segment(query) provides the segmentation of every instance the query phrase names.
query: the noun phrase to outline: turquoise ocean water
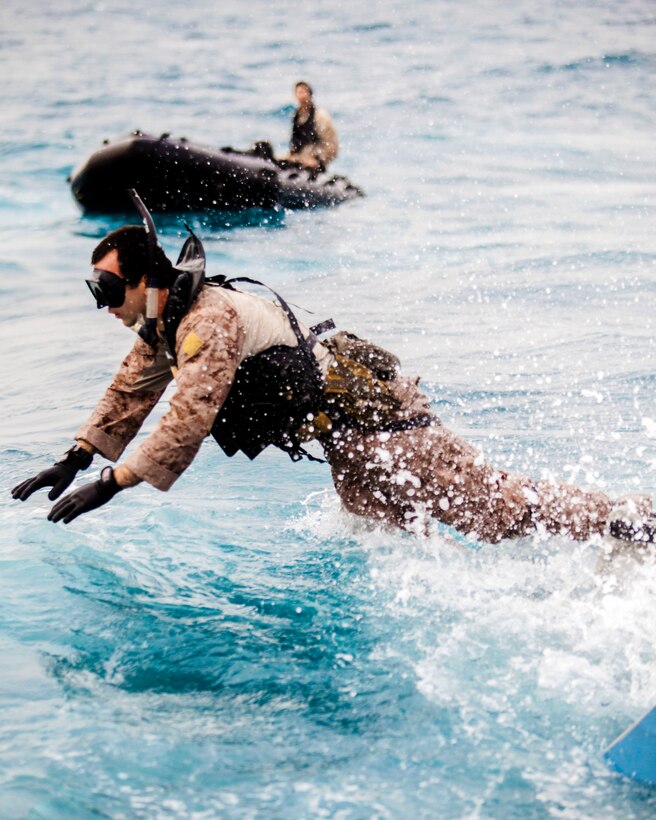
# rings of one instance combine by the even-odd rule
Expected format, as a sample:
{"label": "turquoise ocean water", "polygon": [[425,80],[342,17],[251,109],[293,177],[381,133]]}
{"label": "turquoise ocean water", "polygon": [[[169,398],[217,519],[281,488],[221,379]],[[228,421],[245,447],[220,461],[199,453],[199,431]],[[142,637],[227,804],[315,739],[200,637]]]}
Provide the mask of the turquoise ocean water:
{"label": "turquoise ocean water", "polygon": [[[325,465],[292,465],[282,453],[228,460],[208,441],[194,464],[166,496],[143,484],[65,528],[45,521],[49,504],[42,494],[21,505],[9,499],[10,487],[62,454],[133,340],[119,324],[97,312],[82,281],[94,242],[121,220],[79,215],[65,178],[101,141],[138,128],[222,146],[269,138],[281,152],[288,136],[294,81],[307,78],[337,123],[343,150],[333,168],[364,188],[368,198],[333,210],[191,220],[207,247],[210,272],[261,277],[294,302],[397,351],[407,373],[419,373],[440,417],[503,467],[539,476],[554,475],[617,493],[642,489],[656,496],[654,300],[656,296],[656,8],[651,0],[569,2],[416,0],[412,2],[219,3],[33,2],[4,1],[0,10],[0,330],[3,370],[0,404],[0,816],[4,818],[369,818],[649,818],[656,814],[656,793],[609,773],[600,754],[617,734],[656,702],[656,567],[641,567],[617,579],[595,572],[599,543],[533,538],[494,547],[469,544],[438,527],[425,539],[367,527],[340,512]],[[157,220],[166,250],[176,253],[185,232],[180,219]]]}

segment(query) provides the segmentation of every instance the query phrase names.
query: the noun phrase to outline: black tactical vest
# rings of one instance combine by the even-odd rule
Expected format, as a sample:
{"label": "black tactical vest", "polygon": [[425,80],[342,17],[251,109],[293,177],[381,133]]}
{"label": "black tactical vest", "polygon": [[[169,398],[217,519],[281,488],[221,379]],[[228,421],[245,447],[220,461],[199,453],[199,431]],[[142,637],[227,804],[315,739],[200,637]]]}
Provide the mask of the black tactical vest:
{"label": "black tactical vest", "polygon": [[[291,308],[280,295],[272,291],[286,314],[298,342],[297,346],[275,345],[244,360],[237,369],[232,387],[214,422],[211,433],[226,454],[232,456],[241,449],[252,460],[271,444],[287,452],[293,460],[299,460],[305,453],[296,434],[300,427],[319,411],[323,396],[323,377],[312,349],[318,340],[312,330],[306,339]],[[169,357],[174,361],[177,328],[205,285],[232,288],[233,282],[247,282],[271,288],[256,280],[241,276],[228,280],[223,276],[205,278],[204,273],[204,254],[200,241],[192,234],[185,244],[176,265],[180,273],[170,290],[164,317],[165,334]],[[316,328],[317,333],[330,329],[335,325],[331,321]]]}
{"label": "black tactical vest", "polygon": [[320,139],[315,129],[315,108],[313,104],[310,108],[308,118],[304,123],[300,123],[300,110],[296,110],[293,120],[292,137],[291,135],[290,148],[291,152],[297,152],[306,146],[318,143]]}

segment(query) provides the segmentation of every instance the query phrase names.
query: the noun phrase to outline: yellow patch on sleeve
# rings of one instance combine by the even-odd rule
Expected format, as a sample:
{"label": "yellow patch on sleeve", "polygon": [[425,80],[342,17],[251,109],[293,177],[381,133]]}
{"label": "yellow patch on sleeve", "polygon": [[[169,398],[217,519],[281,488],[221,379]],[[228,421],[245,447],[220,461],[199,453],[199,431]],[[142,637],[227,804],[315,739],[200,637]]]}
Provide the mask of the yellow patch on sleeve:
{"label": "yellow patch on sleeve", "polygon": [[192,357],[204,346],[205,342],[195,331],[191,331],[184,339],[181,347],[182,351],[188,358]]}

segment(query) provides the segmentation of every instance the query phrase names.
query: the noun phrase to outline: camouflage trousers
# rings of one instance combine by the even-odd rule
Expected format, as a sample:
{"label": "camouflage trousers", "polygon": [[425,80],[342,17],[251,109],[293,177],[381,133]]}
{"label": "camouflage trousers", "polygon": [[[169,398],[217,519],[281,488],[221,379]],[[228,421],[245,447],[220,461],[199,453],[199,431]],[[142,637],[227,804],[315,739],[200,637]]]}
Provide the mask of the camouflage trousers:
{"label": "camouflage trousers", "polygon": [[[365,433],[351,430],[336,431],[323,445],[337,491],[345,508],[352,513],[369,517],[407,529],[415,529],[421,516],[429,516],[479,540],[495,543],[503,539],[527,535],[540,526],[550,533],[566,535],[579,541],[603,531],[614,501],[603,492],[582,489],[574,485],[543,480],[536,481],[524,476],[497,469],[485,462],[477,450],[439,423],[429,427],[392,432]],[[647,515],[652,506],[648,496],[634,498],[640,511]]]}

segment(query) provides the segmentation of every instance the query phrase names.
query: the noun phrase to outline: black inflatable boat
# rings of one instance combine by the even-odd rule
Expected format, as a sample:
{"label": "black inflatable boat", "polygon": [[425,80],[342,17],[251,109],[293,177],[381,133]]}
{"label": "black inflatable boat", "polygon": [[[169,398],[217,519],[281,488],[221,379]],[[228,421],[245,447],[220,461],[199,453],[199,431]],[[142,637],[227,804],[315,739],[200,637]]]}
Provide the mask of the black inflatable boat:
{"label": "black inflatable boat", "polygon": [[184,138],[176,139],[166,134],[156,138],[136,131],[114,141],[108,141],[75,170],[69,179],[74,197],[85,212],[108,213],[130,211],[132,206],[126,189],[135,188],[151,211],[239,211],[249,208],[274,208],[299,209],[334,205],[363,196],[362,191],[343,177],[306,169],[293,163],[275,160],[268,143],[259,143],[246,152],[228,148],[217,149],[192,143]]}

